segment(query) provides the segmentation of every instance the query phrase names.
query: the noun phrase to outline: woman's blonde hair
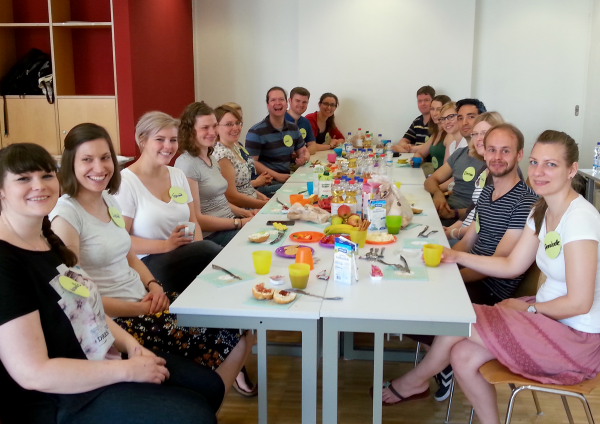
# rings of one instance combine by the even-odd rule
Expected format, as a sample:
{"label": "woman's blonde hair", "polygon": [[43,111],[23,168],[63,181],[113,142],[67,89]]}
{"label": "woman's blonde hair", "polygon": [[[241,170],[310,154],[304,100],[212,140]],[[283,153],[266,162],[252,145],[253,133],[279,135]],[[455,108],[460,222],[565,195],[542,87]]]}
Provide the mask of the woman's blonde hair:
{"label": "woman's blonde hair", "polygon": [[144,114],[137,122],[135,132],[135,140],[141,152],[142,149],[141,144],[153,135],[165,128],[179,128],[179,120],[166,113],[158,111],[152,111]]}
{"label": "woman's blonde hair", "polygon": [[[482,114],[478,115],[473,124],[473,128],[481,122],[486,122],[491,125],[491,127],[501,124],[505,122],[501,114],[495,111],[487,112]],[[482,156],[477,153],[474,143],[469,143],[469,155],[478,159],[484,160]]]}

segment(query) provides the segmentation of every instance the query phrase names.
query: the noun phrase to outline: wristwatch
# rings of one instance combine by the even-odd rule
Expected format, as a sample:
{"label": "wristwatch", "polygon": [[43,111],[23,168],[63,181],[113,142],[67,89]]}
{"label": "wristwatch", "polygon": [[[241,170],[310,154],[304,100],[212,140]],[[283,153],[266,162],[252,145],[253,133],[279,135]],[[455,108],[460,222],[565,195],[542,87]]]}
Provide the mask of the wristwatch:
{"label": "wristwatch", "polygon": [[535,304],[530,305],[527,309],[527,312],[533,313],[537,313],[537,308],[536,310]]}

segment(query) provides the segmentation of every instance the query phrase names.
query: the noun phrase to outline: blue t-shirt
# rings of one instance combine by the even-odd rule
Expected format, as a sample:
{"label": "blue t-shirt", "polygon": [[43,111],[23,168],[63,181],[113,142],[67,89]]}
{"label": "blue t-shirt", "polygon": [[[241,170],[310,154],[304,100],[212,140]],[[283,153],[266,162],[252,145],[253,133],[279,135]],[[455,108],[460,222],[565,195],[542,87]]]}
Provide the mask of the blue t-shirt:
{"label": "blue t-shirt", "polygon": [[306,118],[302,116],[296,121],[293,116],[286,112],[285,119],[289,122],[295,123],[299,128],[301,134],[305,142],[306,143],[316,141],[315,136],[310,121]]}

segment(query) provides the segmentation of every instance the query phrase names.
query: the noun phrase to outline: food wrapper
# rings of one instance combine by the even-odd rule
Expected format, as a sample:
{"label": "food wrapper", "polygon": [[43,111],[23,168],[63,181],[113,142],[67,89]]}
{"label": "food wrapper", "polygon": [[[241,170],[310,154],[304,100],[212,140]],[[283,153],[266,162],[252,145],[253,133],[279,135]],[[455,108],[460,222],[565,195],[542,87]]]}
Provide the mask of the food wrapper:
{"label": "food wrapper", "polygon": [[327,223],[331,216],[331,214],[317,206],[311,205],[302,205],[299,203],[295,203],[289,208],[287,216],[289,220],[300,220],[312,222],[317,223]]}
{"label": "food wrapper", "polygon": [[379,194],[380,198],[386,200],[386,215],[397,216],[403,216],[402,225],[403,228],[407,227],[412,221],[413,217],[413,211],[410,203],[395,184],[393,184],[390,178],[386,176],[378,176],[373,176],[373,181],[381,184],[379,187]]}

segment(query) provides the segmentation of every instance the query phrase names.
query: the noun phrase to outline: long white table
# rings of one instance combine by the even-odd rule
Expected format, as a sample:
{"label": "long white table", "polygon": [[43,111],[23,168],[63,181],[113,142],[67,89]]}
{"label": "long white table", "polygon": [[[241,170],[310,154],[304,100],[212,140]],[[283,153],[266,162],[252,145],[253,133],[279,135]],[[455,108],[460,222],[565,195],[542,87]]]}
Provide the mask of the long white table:
{"label": "long white table", "polygon": [[[226,328],[257,329],[258,347],[259,422],[267,423],[267,357],[266,334],[268,330],[302,331],[302,424],[316,423],[318,354],[321,341],[321,324],[323,332],[323,423],[337,423],[337,382],[338,334],[342,331],[375,333],[375,356],[374,387],[382,387],[383,333],[441,334],[468,335],[475,316],[456,266],[445,264],[438,268],[427,268],[428,281],[401,282],[385,280],[377,284],[371,283],[368,273],[371,263],[360,260],[359,282],[348,287],[315,278],[322,269],[330,273],[334,250],[311,243],[318,261],[308,283],[308,290],[315,294],[344,297],[343,301],[326,301],[302,295],[288,308],[253,301],[250,287],[259,282],[269,283],[268,276],[257,276],[254,272],[251,255],[254,250],[272,250],[281,245],[296,244],[289,239],[290,234],[297,231],[321,231],[327,224],[317,224],[299,221],[289,229],[284,240],[272,246],[267,243],[253,244],[247,240],[247,235],[267,228],[266,221],[287,219],[286,214],[276,202],[277,198],[289,205],[289,195],[305,190],[307,181],[312,181],[312,169],[305,166],[295,173],[253,220],[249,222],[215,259],[214,263],[233,270],[242,270],[253,278],[226,286],[215,284],[211,279],[215,272],[208,266],[171,306],[171,312],[176,313],[181,325]],[[415,207],[424,209],[424,214],[414,216],[413,222],[423,225],[401,231],[398,243],[386,246],[385,260],[397,262],[401,251],[411,266],[419,266],[422,262],[419,249],[404,249],[404,238],[414,238],[425,224],[439,231],[428,241],[446,244],[446,240],[429,194],[422,189],[424,175],[420,169],[394,167],[392,171],[393,180],[402,181],[402,192]],[[293,260],[274,256],[270,275],[288,275],[287,267]],[[381,422],[381,391],[375,390],[373,422]],[[281,288],[290,287],[288,282]]]}

